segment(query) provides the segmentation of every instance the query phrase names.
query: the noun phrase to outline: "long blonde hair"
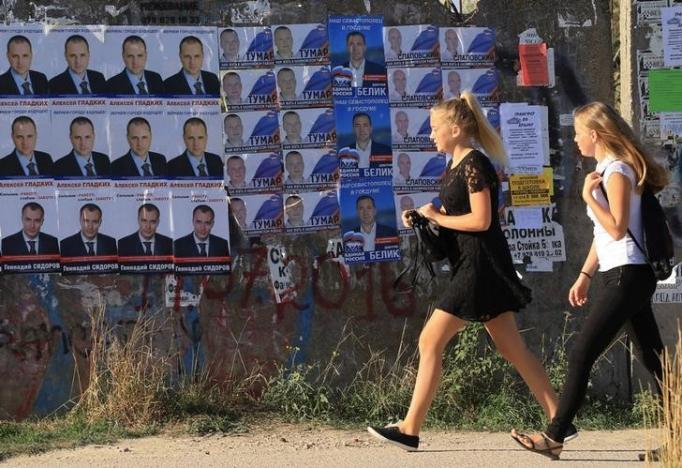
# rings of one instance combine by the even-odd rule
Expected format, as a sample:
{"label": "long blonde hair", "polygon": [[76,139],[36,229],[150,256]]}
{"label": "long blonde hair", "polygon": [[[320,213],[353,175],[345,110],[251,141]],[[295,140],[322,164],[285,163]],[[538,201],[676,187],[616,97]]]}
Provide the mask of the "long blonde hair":
{"label": "long blonde hair", "polygon": [[590,130],[595,131],[609,156],[627,163],[633,168],[637,181],[637,192],[641,193],[646,186],[656,193],[663,189],[669,181],[669,173],[650,156],[625,120],[610,106],[604,103],[595,101],[576,108],[574,112],[574,120],[579,124]]}
{"label": "long blonde hair", "polygon": [[488,121],[481,108],[475,96],[467,91],[463,91],[458,99],[457,97],[443,101],[432,107],[431,112],[443,112],[448,123],[452,125],[458,125],[463,133],[475,139],[483,149],[487,156],[503,165],[507,165],[507,156],[501,139],[497,132]]}

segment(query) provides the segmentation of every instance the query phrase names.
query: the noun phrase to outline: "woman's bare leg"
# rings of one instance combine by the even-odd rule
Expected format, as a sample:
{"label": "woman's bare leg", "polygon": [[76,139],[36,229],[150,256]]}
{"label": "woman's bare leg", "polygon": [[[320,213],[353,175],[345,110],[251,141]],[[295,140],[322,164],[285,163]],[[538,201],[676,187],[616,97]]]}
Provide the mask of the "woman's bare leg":
{"label": "woman's bare leg", "polygon": [[418,435],[439,384],[442,371],[442,355],[447,344],[457,333],[465,327],[467,322],[455,316],[437,308],[430,317],[420,335],[419,342],[419,365],[413,394],[408,412],[400,427],[402,433],[410,435]]}
{"label": "woman's bare leg", "polygon": [[514,366],[523,379],[538,402],[542,407],[547,417],[551,420],[554,416],[558,407],[558,398],[550,383],[547,375],[539,360],[529,351],[519,333],[513,312],[506,312],[485,323],[485,327],[492,338],[499,353]]}

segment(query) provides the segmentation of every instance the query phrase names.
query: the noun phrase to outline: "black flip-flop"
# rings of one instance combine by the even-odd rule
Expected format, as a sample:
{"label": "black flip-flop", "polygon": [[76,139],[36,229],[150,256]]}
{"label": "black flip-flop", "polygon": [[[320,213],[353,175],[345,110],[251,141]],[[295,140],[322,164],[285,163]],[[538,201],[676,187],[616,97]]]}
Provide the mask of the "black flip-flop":
{"label": "black flip-flop", "polygon": [[[547,457],[553,460],[559,460],[560,456],[552,451],[563,448],[563,443],[553,447],[549,446],[549,442],[556,443],[545,435],[544,433],[541,433],[546,448],[537,448],[534,441],[526,434],[517,432],[514,434],[510,434],[511,438],[522,447],[527,450]],[[524,438],[529,442],[530,446],[526,445],[519,439]]]}

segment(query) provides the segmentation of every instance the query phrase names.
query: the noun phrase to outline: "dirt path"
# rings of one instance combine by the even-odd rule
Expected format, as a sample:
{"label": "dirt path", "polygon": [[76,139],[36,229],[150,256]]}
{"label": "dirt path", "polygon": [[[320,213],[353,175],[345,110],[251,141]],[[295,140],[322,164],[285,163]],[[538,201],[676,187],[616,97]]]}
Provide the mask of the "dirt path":
{"label": "dirt path", "polygon": [[[268,431],[262,426],[244,434],[214,435],[203,437],[174,437],[164,436],[121,441],[111,446],[89,446],[73,450],[60,450],[38,456],[13,458],[0,465],[16,467],[140,467],[144,466],[181,467],[369,467],[373,468],[392,467],[521,467],[558,466],[546,458],[526,452],[516,446],[506,433],[456,432],[427,431],[423,433],[422,452],[408,453],[394,447],[380,444],[363,431],[338,430],[306,425],[278,425]],[[581,432],[580,437],[571,443],[563,453],[561,466],[600,467],[646,466],[637,460],[637,454],[649,445],[653,433],[643,430]]]}

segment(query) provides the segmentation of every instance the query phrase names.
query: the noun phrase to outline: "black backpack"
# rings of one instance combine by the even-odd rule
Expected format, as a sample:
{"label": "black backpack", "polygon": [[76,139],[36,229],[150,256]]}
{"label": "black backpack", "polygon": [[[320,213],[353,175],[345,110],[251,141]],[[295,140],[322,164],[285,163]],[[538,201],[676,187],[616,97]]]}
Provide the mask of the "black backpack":
{"label": "black backpack", "polygon": [[[667,219],[658,199],[649,188],[646,186],[641,196],[641,218],[644,249],[639,243],[636,238],[628,228],[628,234],[633,240],[638,248],[645,256],[655,275],[658,280],[664,280],[670,277],[675,265],[673,240]],[[608,196],[602,183],[600,183],[601,190],[608,204]]]}

